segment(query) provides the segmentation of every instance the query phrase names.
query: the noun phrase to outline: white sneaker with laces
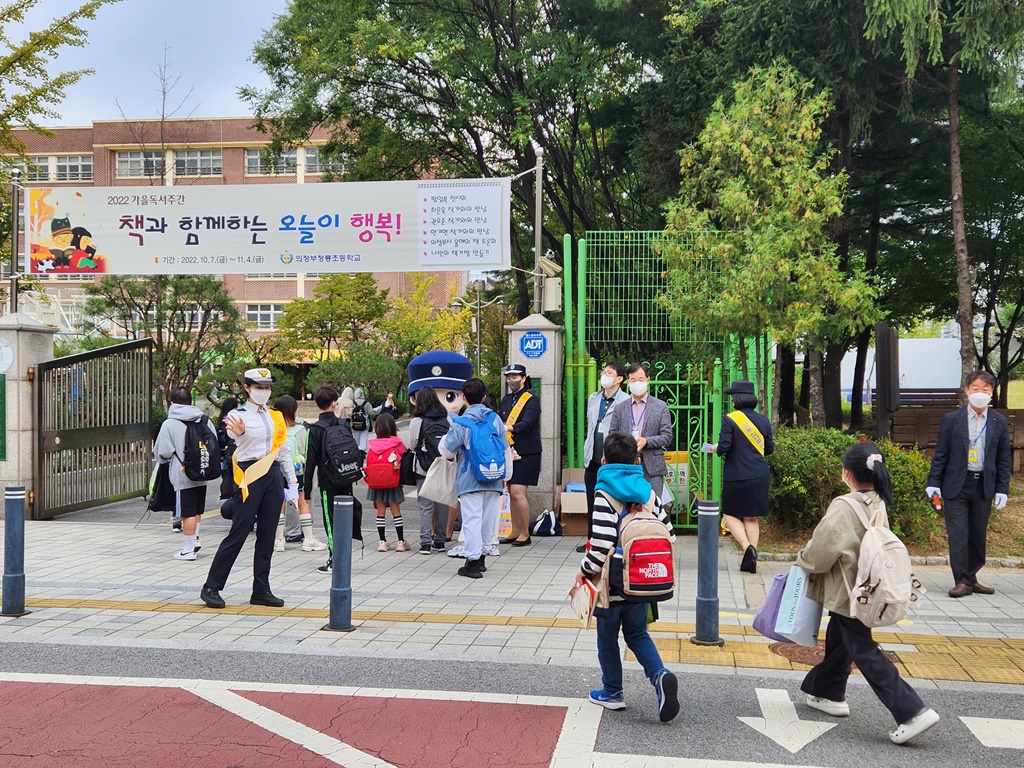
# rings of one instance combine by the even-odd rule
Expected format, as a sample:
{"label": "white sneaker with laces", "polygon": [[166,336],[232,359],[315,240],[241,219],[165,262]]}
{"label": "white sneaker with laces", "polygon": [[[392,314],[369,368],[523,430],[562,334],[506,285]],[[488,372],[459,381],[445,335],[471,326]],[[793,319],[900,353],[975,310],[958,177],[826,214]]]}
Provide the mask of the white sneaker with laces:
{"label": "white sneaker with laces", "polygon": [[932,709],[925,709],[910,720],[905,723],[901,724],[889,734],[892,742],[896,744],[904,744],[935,725],[939,722],[940,718],[938,714]]}
{"label": "white sneaker with laces", "polygon": [[277,538],[275,541],[274,552],[285,552],[285,542],[283,538]]}
{"label": "white sneaker with laces", "polygon": [[384,541],[380,541],[378,545],[377,552],[388,552],[390,548],[388,542]]}
{"label": "white sneaker with laces", "polygon": [[315,552],[324,551],[328,548],[326,543],[320,541],[314,537],[309,539],[304,540],[302,546],[302,551],[307,552]]}
{"label": "white sneaker with laces", "polygon": [[808,706],[814,709],[836,717],[845,717],[850,715],[850,709],[849,704],[845,701],[835,701],[822,697],[812,696],[808,696],[806,702]]}
{"label": "white sneaker with laces", "polygon": [[196,551],[186,551],[182,550],[174,553],[173,558],[177,560],[193,561],[197,559]]}

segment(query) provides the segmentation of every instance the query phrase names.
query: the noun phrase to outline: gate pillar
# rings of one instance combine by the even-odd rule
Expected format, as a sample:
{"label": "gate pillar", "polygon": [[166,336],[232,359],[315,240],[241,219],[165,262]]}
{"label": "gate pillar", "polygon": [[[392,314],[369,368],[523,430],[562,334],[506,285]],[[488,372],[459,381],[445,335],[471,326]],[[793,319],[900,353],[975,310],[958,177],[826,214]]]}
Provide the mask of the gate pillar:
{"label": "gate pillar", "polygon": [[28,370],[39,364],[53,359],[53,336],[58,330],[20,312],[0,317],[0,417],[2,424],[0,437],[0,484],[7,486],[24,486],[30,495],[33,488],[34,422],[32,381]]}

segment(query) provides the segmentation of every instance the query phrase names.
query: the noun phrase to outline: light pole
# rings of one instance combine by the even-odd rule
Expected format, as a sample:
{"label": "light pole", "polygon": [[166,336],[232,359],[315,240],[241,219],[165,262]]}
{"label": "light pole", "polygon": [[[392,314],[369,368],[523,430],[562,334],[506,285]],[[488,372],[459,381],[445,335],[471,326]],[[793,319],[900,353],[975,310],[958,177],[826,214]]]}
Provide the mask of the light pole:
{"label": "light pole", "polygon": [[481,312],[482,308],[496,304],[501,305],[505,304],[503,298],[499,297],[487,302],[482,302],[481,294],[485,287],[484,280],[476,280],[466,286],[476,294],[476,302],[468,302],[460,297],[454,298],[451,305],[453,308],[464,307],[475,310],[476,362],[476,370],[477,376],[481,376]]}

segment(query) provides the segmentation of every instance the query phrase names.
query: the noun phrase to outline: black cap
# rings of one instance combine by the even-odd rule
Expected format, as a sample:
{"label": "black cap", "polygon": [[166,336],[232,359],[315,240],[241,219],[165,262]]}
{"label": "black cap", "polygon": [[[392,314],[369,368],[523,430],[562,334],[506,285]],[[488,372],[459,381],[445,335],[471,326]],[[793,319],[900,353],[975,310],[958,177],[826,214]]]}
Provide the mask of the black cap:
{"label": "black cap", "polygon": [[732,382],[731,386],[725,392],[729,395],[742,394],[755,395],[755,390],[754,385],[751,381],[743,380],[737,380]]}
{"label": "black cap", "polygon": [[502,373],[506,376],[515,375],[526,376],[527,374],[525,366],[521,364],[509,364],[504,368]]}

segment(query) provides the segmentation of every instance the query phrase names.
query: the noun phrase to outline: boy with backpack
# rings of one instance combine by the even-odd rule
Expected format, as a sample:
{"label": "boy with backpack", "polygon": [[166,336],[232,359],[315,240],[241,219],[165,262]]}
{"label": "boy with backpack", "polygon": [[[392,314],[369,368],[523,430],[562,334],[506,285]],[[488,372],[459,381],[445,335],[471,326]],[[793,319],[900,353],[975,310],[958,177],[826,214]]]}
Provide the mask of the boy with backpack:
{"label": "boy with backpack", "polygon": [[[618,643],[620,629],[628,648],[633,652],[655,690],[659,719],[668,723],[678,714],[677,679],[664,665],[647,629],[648,612],[652,603],[671,597],[674,580],[671,522],[642,472],[635,439],[627,433],[611,432],[604,439],[602,464],[597,473],[591,537],[577,579],[579,585],[583,579],[594,581],[603,571],[607,597],[598,599],[594,612],[597,622],[597,647],[603,686],[590,692],[590,702],[612,710],[625,709],[622,675],[622,660]],[[627,549],[635,546],[639,552],[647,549],[648,558],[632,557]],[[631,532],[634,526],[643,531],[635,536]],[[638,568],[633,562],[645,563]]]}
{"label": "boy with backpack", "polygon": [[414,454],[414,469],[416,476],[417,498],[420,523],[420,555],[445,551],[446,527],[448,507],[428,499],[419,494],[428,471],[434,460],[440,456],[439,443],[446,435],[450,427],[448,411],[441,405],[434,388],[428,385],[424,385],[410,395],[410,401],[415,404],[413,417],[408,428],[406,447]]}
{"label": "boy with backpack", "polygon": [[500,512],[502,491],[513,470],[512,453],[504,425],[499,416],[483,404],[487,386],[479,378],[470,378],[462,385],[462,393],[468,407],[462,416],[452,416],[452,425],[439,446],[440,454],[449,461],[459,461],[456,488],[461,510],[466,562],[458,571],[459,575],[475,579],[481,578],[486,569],[485,557],[483,553],[484,533],[489,537],[496,527]]}
{"label": "boy with backpack", "polygon": [[180,387],[173,390],[167,416],[159,431],[154,447],[154,456],[158,463],[170,462],[169,475],[176,497],[176,517],[181,517],[184,540],[182,548],[172,556],[177,560],[195,561],[201,546],[199,542],[200,519],[205,509],[206,491],[209,481],[220,477],[221,454],[216,429],[205,414],[192,404],[191,392],[186,388]]}
{"label": "boy with backpack", "polygon": [[329,551],[327,562],[316,570],[325,573],[331,572],[332,565],[334,534],[332,527],[333,504],[335,496],[344,495],[353,496],[353,528],[351,534],[353,538],[362,541],[361,527],[362,505],[353,494],[353,484],[362,478],[363,457],[349,428],[346,419],[352,407],[352,400],[343,401],[339,408],[339,396],[337,390],[327,384],[317,388],[314,393],[314,400],[320,410],[318,420],[310,425],[303,483],[303,494],[307,501],[311,499],[314,474],[318,476],[324,527],[327,534]]}

